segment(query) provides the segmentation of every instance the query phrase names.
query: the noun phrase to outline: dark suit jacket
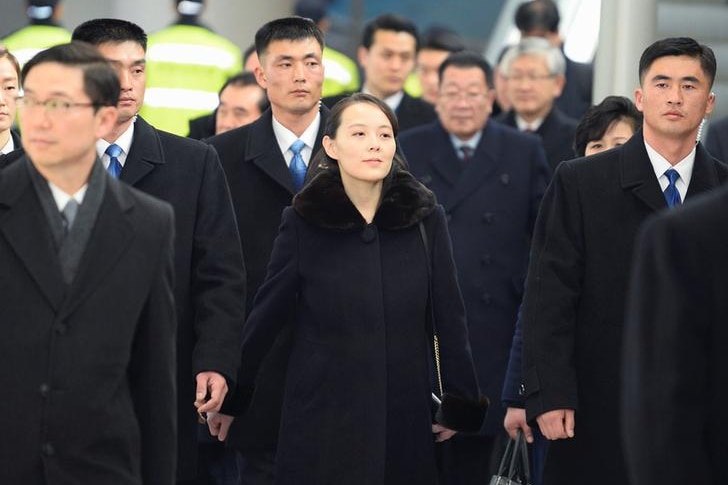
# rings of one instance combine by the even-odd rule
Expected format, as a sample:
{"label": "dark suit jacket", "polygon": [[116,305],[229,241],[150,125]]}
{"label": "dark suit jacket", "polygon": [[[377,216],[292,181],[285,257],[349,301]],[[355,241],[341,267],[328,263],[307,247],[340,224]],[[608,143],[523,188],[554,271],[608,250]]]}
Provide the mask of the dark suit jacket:
{"label": "dark suit jacket", "polygon": [[466,166],[458,157],[448,134],[439,121],[401,133],[399,141],[410,164],[411,172],[433,191],[446,210],[459,281],[466,307],[469,335],[481,391],[491,402],[484,430],[489,436],[501,432],[504,412],[499,400],[510,349],[517,309],[520,304],[527,265],[531,234],[540,202],[550,176],[544,153],[538,138],[491,121],[487,123],[473,156]]}
{"label": "dark suit jacket", "polygon": [[[627,483],[619,433],[620,367],[625,300],[632,254],[638,228],[647,217],[666,208],[666,202],[647,154],[642,133],[638,133],[623,146],[593,156],[561,163],[543,200],[535,228],[522,314],[524,335],[523,364],[527,416],[530,421],[545,412],[558,409],[576,409],[575,439],[551,441],[545,472],[545,483],[577,483],[587,476],[596,484]],[[686,198],[687,204],[694,196],[720,186],[728,177],[728,167],[712,158],[702,146],[698,145],[692,177]]]}
{"label": "dark suit jacket", "polygon": [[[434,108],[430,104],[419,98],[414,98],[405,92],[403,97],[395,112],[397,116],[400,132],[414,127],[432,122],[437,118]],[[322,98],[322,102],[331,109],[337,102],[354,93],[350,92],[339,95]]]}
{"label": "dark suit jacket", "polygon": [[216,128],[216,115],[217,109],[213,113],[189,120],[189,132],[188,137],[198,140],[202,140],[214,136]]}
{"label": "dark suit jacket", "polygon": [[633,483],[648,485],[674,485],[690,483],[713,485],[728,483],[725,459],[728,448],[728,422],[722,418],[728,397],[728,282],[726,275],[728,268],[728,189],[724,188],[684,207],[663,215],[646,224],[636,251],[625,333],[623,376],[623,429],[627,461]]}
{"label": "dark suit jacket", "polygon": [[556,106],[566,115],[576,120],[580,120],[588,108],[592,105],[593,77],[593,64],[579,63],[574,61],[565,56],[566,64],[566,70],[565,74],[566,82],[561,94],[555,101]]}
{"label": "dark suit jacket", "polygon": [[128,485],[143,483],[174,484],[176,459],[175,330],[172,257],[173,215],[170,206],[108,178],[99,213],[71,287],[64,282],[50,226],[32,183],[26,157],[0,172],[0,325],[4,337],[0,341],[0,385],[9,391],[8,398],[0,401],[0,484],[44,485],[48,483],[88,483]]}
{"label": "dark suit jacket", "polygon": [[[248,311],[252,308],[253,298],[263,281],[275,238],[278,233],[283,209],[291,204],[294,190],[290,173],[273,131],[272,122],[272,112],[269,108],[253,123],[224,133],[207,140],[219,154],[229,185],[241,238],[248,277],[246,299]],[[290,351],[290,329],[286,329],[280,336],[276,345],[263,365],[256,389],[256,395],[245,415],[235,420],[228,439],[229,444],[239,449],[275,450],[277,439],[288,355]],[[329,110],[323,106],[321,110],[321,122],[314,149],[314,155],[321,147],[321,141]]]}
{"label": "dark suit jacket", "polygon": [[4,154],[0,154],[0,169],[4,168],[20,158],[25,154],[21,141],[20,137],[15,131],[11,130],[11,136],[14,142],[15,148],[14,150],[8,153]]}
{"label": "dark suit jacket", "polygon": [[179,479],[195,476],[197,449],[196,443],[197,431],[194,385],[195,375],[203,371],[216,371],[226,376],[229,382],[234,381],[239,361],[239,344],[244,316],[245,275],[235,218],[224,174],[215,151],[204,143],[157,130],[139,117],[135,125],[133,141],[120,178],[136,188],[171,203],[175,210],[175,292],[178,321],[178,347]]}
{"label": "dark suit jacket", "polygon": [[[547,159],[553,172],[560,162],[575,158],[573,147],[575,132],[578,121],[568,117],[562,112],[558,108],[554,107],[546,117],[536,133],[541,137],[546,154]],[[517,128],[515,112],[511,111],[502,114],[495,120],[512,127]]]}
{"label": "dark suit jacket", "polygon": [[728,117],[711,122],[708,128],[707,136],[705,142],[705,147],[713,156],[722,161],[728,164]]}

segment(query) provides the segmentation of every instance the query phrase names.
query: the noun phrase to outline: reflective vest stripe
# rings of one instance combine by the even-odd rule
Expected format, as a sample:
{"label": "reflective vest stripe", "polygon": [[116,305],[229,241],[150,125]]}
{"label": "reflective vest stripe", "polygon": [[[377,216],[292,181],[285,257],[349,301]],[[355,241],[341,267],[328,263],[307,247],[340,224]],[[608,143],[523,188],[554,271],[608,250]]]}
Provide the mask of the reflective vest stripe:
{"label": "reflective vest stripe", "polygon": [[212,111],[218,106],[218,96],[216,92],[209,92],[197,90],[170,88],[158,88],[147,88],[144,102],[145,106],[157,108],[176,108],[190,110]]}

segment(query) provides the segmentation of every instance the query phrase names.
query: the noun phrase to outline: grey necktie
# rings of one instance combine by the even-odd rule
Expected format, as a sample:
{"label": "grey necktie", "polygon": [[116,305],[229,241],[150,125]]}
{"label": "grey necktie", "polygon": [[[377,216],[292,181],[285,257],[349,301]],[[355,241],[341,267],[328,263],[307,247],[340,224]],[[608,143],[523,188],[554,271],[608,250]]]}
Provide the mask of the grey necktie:
{"label": "grey necktie", "polygon": [[63,222],[64,232],[65,236],[69,233],[74,221],[77,214],[78,209],[79,205],[77,201],[72,197],[67,203],[61,212]]}

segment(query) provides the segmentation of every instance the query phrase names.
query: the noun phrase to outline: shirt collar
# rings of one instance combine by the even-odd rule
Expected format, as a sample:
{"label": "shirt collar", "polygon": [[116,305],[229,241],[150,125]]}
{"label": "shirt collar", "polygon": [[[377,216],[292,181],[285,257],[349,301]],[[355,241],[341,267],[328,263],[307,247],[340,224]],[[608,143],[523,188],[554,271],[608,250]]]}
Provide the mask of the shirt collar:
{"label": "shirt collar", "polygon": [[15,149],[15,145],[14,143],[12,134],[10,134],[9,138],[6,144],[1,148],[0,149],[0,154],[6,154],[11,152]]}
{"label": "shirt collar", "polygon": [[468,140],[462,140],[458,138],[451,134],[449,135],[456,152],[458,152],[462,146],[470,146],[474,151],[477,147],[482,137],[482,130],[480,130]]}
{"label": "shirt collar", "polygon": [[[126,158],[129,152],[133,140],[133,136],[136,117],[126,130],[113,142],[122,149],[122,152],[118,158],[122,166],[124,166]],[[112,144],[102,138],[102,139],[97,140],[96,146],[98,155],[104,162],[105,166],[108,166],[108,155],[105,155],[106,149]]]}
{"label": "shirt collar", "polygon": [[[402,100],[405,94],[403,90],[400,91],[390,96],[381,100],[387,105],[394,111],[396,111]],[[373,95],[367,88],[365,84],[362,89],[362,93]]]}
{"label": "shirt collar", "polygon": [[679,173],[680,179],[684,182],[686,186],[689,186],[694,164],[696,153],[696,147],[694,147],[689,154],[675,165],[671,165],[667,160],[645,141],[645,146],[651,163],[656,176],[658,180],[662,177],[666,178],[665,173],[668,169],[673,168]]}
{"label": "shirt collar", "polygon": [[84,198],[88,187],[88,183],[84,184],[77,192],[71,195],[68,194],[51,182],[47,182],[54,200],[57,206],[59,211],[63,210],[71,198],[75,199],[78,204],[82,204]]}
{"label": "shirt collar", "polygon": [[[300,137],[297,136],[290,130],[283,125],[273,116],[272,119],[273,130],[282,154],[290,150],[291,145],[298,139],[302,140],[305,144],[308,151],[312,151],[316,141],[321,121],[320,110],[316,115],[314,119],[304,131]],[[303,157],[305,162],[307,157]]]}
{"label": "shirt collar", "polygon": [[535,120],[531,122],[527,122],[520,116],[516,113],[515,118],[517,126],[520,131],[525,131],[529,129],[534,132],[538,130],[542,124],[545,118],[540,118]]}

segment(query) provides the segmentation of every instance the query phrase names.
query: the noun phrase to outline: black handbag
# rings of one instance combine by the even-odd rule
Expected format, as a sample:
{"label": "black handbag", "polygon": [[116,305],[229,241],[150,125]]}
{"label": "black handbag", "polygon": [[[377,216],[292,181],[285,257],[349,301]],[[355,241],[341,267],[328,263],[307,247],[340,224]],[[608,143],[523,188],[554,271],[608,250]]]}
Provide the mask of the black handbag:
{"label": "black handbag", "polygon": [[419,222],[419,228],[427,259],[428,283],[428,293],[427,310],[428,329],[431,333],[432,344],[434,357],[434,366],[436,382],[436,391],[432,393],[434,409],[433,413],[435,422],[452,430],[465,433],[477,433],[480,429],[487,413],[488,399],[482,396],[477,402],[445,391],[443,383],[439,346],[439,341],[436,329],[432,297],[432,274],[430,266],[431,262],[428,240],[423,222]]}
{"label": "black handbag", "polygon": [[531,481],[526,437],[519,428],[516,439],[510,439],[500,463],[497,474],[492,476],[490,481],[490,485],[531,485]]}

